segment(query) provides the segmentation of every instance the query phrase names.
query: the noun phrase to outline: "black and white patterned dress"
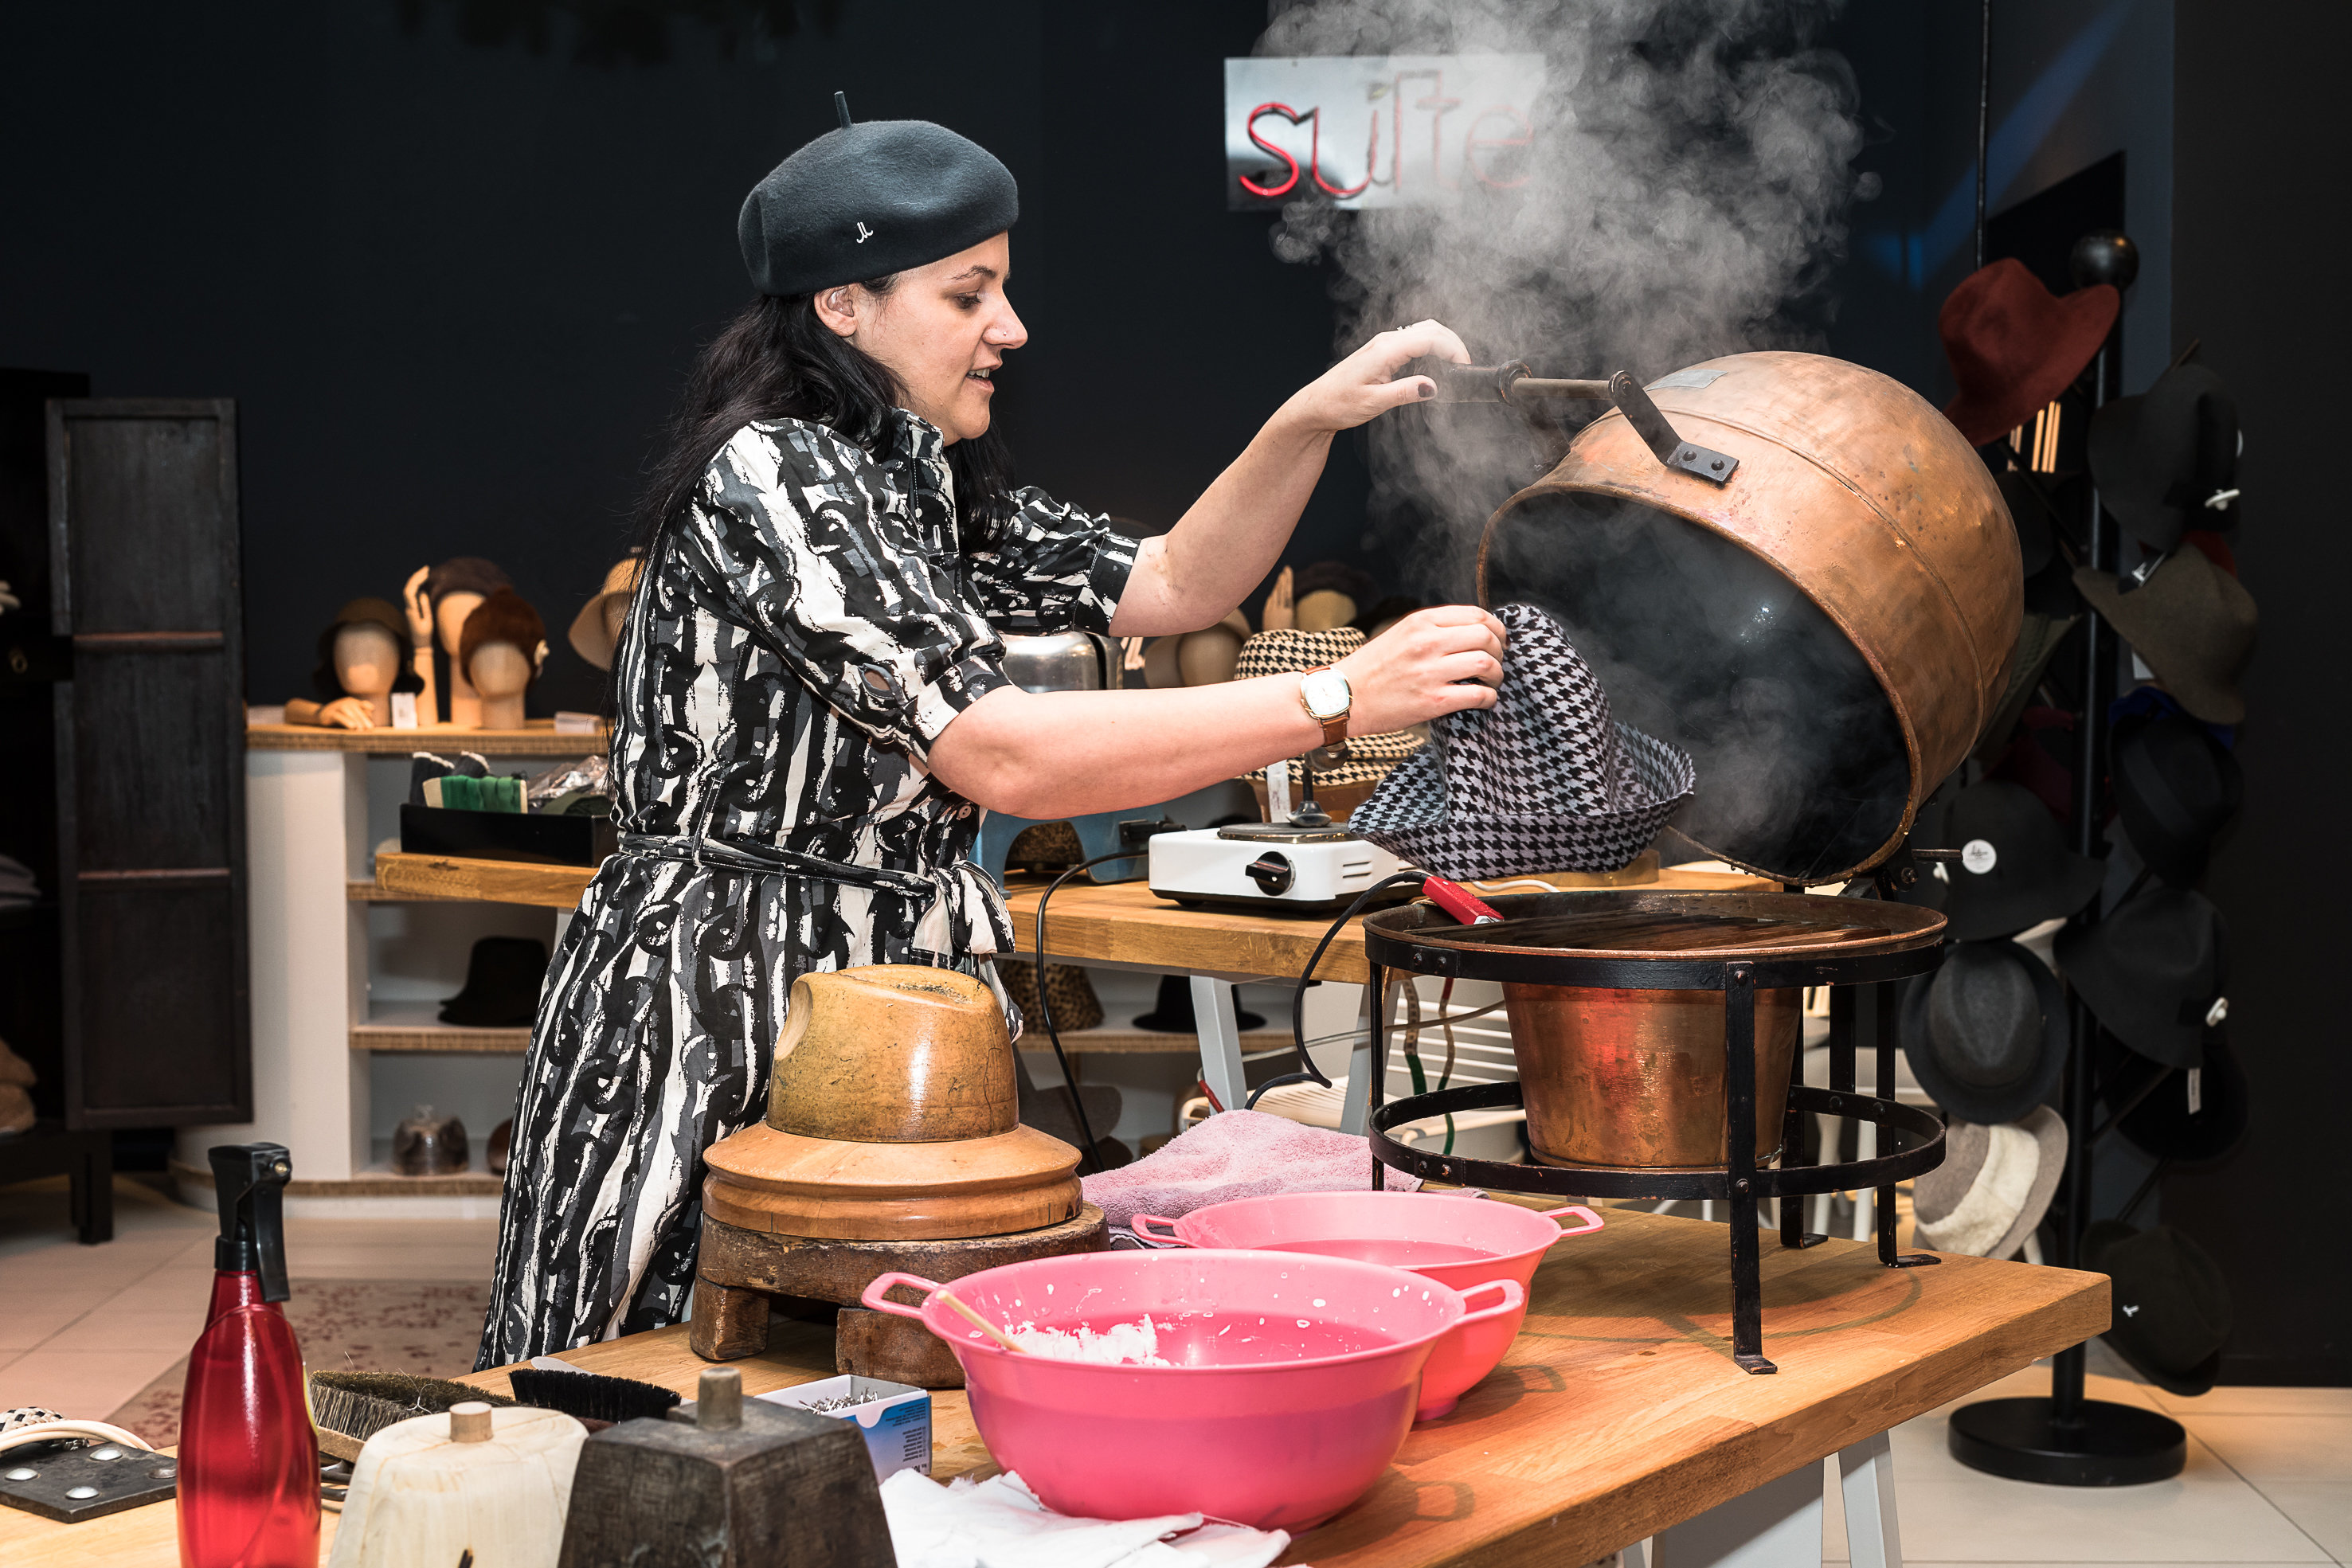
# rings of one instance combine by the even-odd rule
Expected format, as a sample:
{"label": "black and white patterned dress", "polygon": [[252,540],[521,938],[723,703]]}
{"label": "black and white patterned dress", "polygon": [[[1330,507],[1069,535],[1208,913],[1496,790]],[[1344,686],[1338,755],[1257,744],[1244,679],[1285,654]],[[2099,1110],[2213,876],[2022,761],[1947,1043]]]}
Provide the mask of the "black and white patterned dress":
{"label": "black and white patterned dress", "polygon": [[1011,949],[1013,933],[992,883],[967,861],[983,814],[929,773],[927,748],[960,711],[1003,685],[1001,632],[1106,631],[1134,561],[1135,546],[1097,517],[1023,489],[1008,519],[980,538],[961,532],[940,433],[914,415],[894,412],[873,455],[829,427],[789,420],[747,425],[709,465],[688,516],[662,534],[620,642],[612,775],[623,849],[596,873],[552,959],[526,1063],[505,1186],[494,1291],[477,1365],[489,1367],[681,1320],[692,1280],[705,1148],[763,1114],[772,1052],[795,977],[870,963],[925,963],[979,972],[978,955]]}

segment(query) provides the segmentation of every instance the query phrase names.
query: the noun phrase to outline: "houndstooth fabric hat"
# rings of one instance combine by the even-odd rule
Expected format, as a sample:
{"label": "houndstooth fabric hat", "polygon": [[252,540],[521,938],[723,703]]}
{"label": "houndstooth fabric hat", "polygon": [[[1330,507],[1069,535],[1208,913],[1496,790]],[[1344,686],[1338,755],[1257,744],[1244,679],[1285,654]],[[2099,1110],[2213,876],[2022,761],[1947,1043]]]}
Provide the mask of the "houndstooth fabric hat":
{"label": "houndstooth fabric hat", "polygon": [[1499,701],[1493,709],[1468,709],[1435,719],[1429,746],[1395,770],[1349,818],[1349,830],[1423,869],[1457,881],[1559,871],[1612,871],[1622,868],[1644,850],[1696,787],[1693,759],[1672,745],[1613,722],[1606,695],[1555,619],[1523,602],[1496,611],[1508,633]]}
{"label": "houndstooth fabric hat", "polygon": [[[1366,633],[1351,626],[1310,632],[1293,629],[1275,629],[1251,636],[1240,651],[1234,679],[1240,680],[1277,674],[1301,674],[1328,667],[1365,645]],[[1416,735],[1403,731],[1348,737],[1339,752],[1315,752],[1314,777],[1318,787],[1329,788],[1375,782],[1386,777],[1401,762],[1423,748],[1424,742]],[[1240,777],[1254,783],[1265,780],[1264,768]]]}

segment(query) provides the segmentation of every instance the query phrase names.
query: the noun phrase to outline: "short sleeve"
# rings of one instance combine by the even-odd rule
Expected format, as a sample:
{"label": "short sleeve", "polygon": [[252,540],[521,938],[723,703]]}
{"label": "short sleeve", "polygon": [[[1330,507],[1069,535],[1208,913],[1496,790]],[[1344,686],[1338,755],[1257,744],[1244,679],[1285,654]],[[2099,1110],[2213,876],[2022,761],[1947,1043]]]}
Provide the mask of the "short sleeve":
{"label": "short sleeve", "polygon": [[1000,666],[1003,646],[986,620],[961,608],[951,583],[952,562],[934,561],[905,519],[887,504],[882,474],[863,451],[825,431],[782,423],[739,431],[705,473],[685,541],[747,616],[749,632],[831,707],[874,741],[926,758],[929,745],[956,716],[991,690],[1011,684]]}
{"label": "short sleeve", "polygon": [[1080,630],[1106,634],[1137,559],[1137,542],[1111,529],[1108,518],[1057,501],[1032,487],[1013,494],[1013,512],[968,559],[967,581],[979,597],[992,625],[1003,632],[1032,633]]}

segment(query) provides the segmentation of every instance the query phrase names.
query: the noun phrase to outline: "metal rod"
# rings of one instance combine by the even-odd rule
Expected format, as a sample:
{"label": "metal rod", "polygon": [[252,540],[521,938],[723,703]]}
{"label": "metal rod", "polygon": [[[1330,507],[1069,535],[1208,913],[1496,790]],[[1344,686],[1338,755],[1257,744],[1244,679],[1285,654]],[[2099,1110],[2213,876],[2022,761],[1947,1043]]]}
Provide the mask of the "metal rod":
{"label": "metal rod", "polygon": [[1975,267],[1980,269],[1986,265],[1989,144],[1990,141],[1990,93],[1991,24],[1991,0],[1980,0],[1980,42],[1979,116],[1976,168],[1975,211]]}
{"label": "metal rod", "polygon": [[1511,382],[1506,395],[1508,401],[1520,402],[1545,400],[1589,401],[1610,401],[1611,385],[1608,380],[1552,379],[1523,377]]}
{"label": "metal rod", "polygon": [[1829,1042],[1830,1055],[1830,1087],[1836,1092],[1850,1093],[1855,1090],[1856,1077],[1854,1030],[1857,992],[1852,986],[1832,988],[1830,999],[1831,1014]]}
{"label": "metal rod", "polygon": [[1758,1226],[1756,1167],[1755,993],[1752,965],[1734,961],[1724,966],[1727,1069],[1727,1178],[1730,1256],[1734,1292],[1733,1351],[1735,1362],[1753,1375],[1778,1371],[1761,1350],[1760,1238]]}
{"label": "metal rod", "polygon": [[[1371,1036],[1372,1043],[1371,1061],[1367,1070],[1371,1074],[1367,1088],[1367,1126],[1382,1104],[1386,1064],[1388,1058],[1387,1032],[1389,1003],[1383,966],[1368,962],[1368,993],[1372,1001]],[[1371,1157],[1370,1184],[1373,1191],[1385,1190],[1385,1169],[1376,1152]],[[1406,984],[1414,984],[1413,977],[1408,975]]]}

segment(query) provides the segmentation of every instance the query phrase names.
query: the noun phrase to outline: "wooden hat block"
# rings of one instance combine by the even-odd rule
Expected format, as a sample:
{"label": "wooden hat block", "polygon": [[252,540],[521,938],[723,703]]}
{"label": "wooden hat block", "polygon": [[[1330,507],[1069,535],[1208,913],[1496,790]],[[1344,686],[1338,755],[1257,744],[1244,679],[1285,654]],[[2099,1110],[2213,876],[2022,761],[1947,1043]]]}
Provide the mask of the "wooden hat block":
{"label": "wooden hat block", "polygon": [[1073,1146],[1019,1122],[1013,1051],[996,997],[983,982],[956,971],[917,966],[873,966],[806,975],[795,981],[775,1058],[766,1118],[709,1148],[689,1343],[705,1360],[734,1359],[764,1349],[772,1297],[835,1303],[838,1370],[930,1387],[961,1386],[961,1374],[951,1354],[918,1323],[856,1307],[859,1293],[878,1274],[899,1270],[941,1281],[1017,1260],[1106,1248],[1108,1235],[1101,1210],[1083,1202]]}

